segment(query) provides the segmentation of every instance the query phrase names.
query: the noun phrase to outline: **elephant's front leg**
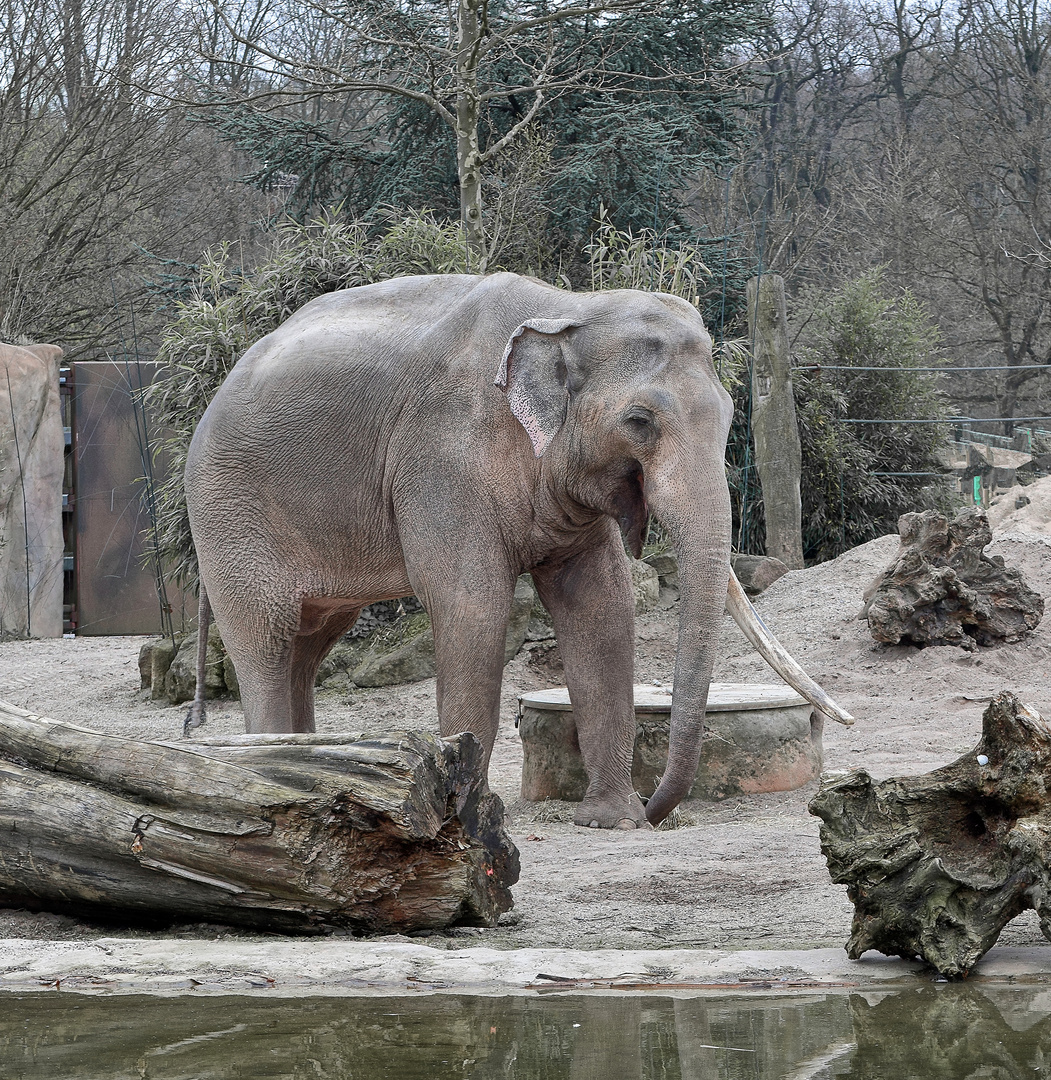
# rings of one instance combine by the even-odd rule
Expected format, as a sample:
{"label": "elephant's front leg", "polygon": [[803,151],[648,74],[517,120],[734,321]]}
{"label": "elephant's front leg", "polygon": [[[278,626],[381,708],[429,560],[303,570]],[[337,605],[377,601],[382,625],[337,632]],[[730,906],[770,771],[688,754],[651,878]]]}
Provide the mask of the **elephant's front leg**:
{"label": "elephant's front leg", "polygon": [[449,736],[469,731],[478,738],[484,749],[484,766],[487,771],[497,734],[506,636],[515,579],[509,569],[491,567],[486,572],[436,576],[426,572],[414,575],[413,586],[430,614],[434,636],[437,682],[436,694],[441,735]]}
{"label": "elephant's front leg", "polygon": [[534,568],[533,575],[541,598],[552,616],[563,661],[578,737],[588,778],[588,789],[574,819],[578,825],[608,828],[649,828],[641,801],[632,786],[631,767],[636,729],[633,694],[634,662],[634,597],[628,561],[618,531],[610,520],[601,543],[557,566]]}

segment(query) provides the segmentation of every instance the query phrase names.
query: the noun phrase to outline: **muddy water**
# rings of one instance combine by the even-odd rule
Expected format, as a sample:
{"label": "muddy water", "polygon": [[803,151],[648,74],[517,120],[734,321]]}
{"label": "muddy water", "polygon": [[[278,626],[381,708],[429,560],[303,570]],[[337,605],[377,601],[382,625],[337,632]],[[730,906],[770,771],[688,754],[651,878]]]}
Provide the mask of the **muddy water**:
{"label": "muddy water", "polygon": [[521,1080],[918,1080],[1051,1077],[1051,988],[925,984],[900,992],[718,998],[645,994],[560,994],[500,997],[424,995],[395,998],[162,997],[90,996],[59,991],[0,995],[0,1079],[5,1080],[270,1080],[359,1080],[467,1077]]}

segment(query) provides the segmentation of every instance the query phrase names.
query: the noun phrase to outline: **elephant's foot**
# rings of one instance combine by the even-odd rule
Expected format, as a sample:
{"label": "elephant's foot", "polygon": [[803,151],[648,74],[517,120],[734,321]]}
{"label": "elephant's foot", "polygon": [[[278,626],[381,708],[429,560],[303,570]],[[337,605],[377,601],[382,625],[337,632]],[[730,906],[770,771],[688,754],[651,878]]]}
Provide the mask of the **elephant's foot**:
{"label": "elephant's foot", "polygon": [[650,830],[653,828],[646,819],[645,808],[637,794],[633,792],[628,799],[609,797],[586,797],[574,813],[574,824],[584,827],[629,830],[639,829]]}
{"label": "elephant's foot", "polygon": [[206,718],[206,708],[204,700],[195,698],[190,707],[184,720],[184,737],[189,736],[192,731],[204,725]]}

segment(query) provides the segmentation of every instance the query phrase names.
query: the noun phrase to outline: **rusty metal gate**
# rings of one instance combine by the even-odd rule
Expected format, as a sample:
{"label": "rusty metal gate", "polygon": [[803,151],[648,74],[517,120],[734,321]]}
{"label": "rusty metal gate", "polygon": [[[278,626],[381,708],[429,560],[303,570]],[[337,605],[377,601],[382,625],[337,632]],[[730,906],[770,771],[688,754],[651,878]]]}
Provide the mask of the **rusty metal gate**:
{"label": "rusty metal gate", "polygon": [[163,480],[163,462],[158,466],[153,456],[159,433],[144,410],[138,391],[155,378],[160,366],[153,362],[96,361],[70,363],[66,377],[70,414],[70,468],[67,481],[67,553],[66,594],[67,627],[79,635],[103,635],[169,633],[183,628],[196,603],[163,579],[157,559],[149,556],[145,531],[154,509],[154,487]]}

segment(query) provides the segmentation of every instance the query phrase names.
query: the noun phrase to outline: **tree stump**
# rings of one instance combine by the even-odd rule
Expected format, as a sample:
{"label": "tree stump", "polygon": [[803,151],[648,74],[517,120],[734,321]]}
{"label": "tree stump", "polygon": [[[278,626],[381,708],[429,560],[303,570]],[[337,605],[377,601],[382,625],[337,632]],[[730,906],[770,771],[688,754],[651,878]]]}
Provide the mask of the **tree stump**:
{"label": "tree stump", "polygon": [[821,819],[821,847],[833,882],[846,885],[856,913],[846,951],[854,960],[870,949],[907,958],[921,957],[948,978],[964,976],[997,939],[1005,924],[1026,909],[1036,909],[1045,938],[1051,934],[1051,725],[1007,691],[995,697],[983,716],[983,735],[975,750],[947,766],[922,776],[875,781],[862,769],[825,781],[808,808]]}
{"label": "tree stump", "polygon": [[513,903],[509,889],[519,878],[518,852],[503,829],[503,805],[484,783],[481,746],[470,733],[445,740],[423,733],[393,733],[384,737],[261,735],[187,743],[135,741],[67,725],[0,703],[0,904],[126,922],[210,921],[295,933],[315,933],[338,927],[379,933],[442,928],[456,924],[492,926]]}
{"label": "tree stump", "polygon": [[993,538],[985,512],[978,508],[964,508],[951,523],[937,511],[904,514],[898,521],[901,545],[892,565],[868,588],[863,612],[875,641],[895,644],[905,641],[923,645],[962,645],[967,647],[1017,641],[1039,624],[1045,604],[1041,596],[1029,588],[1018,569],[1007,567],[1001,557],[984,555],[983,549]]}

